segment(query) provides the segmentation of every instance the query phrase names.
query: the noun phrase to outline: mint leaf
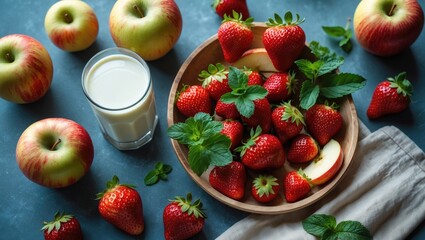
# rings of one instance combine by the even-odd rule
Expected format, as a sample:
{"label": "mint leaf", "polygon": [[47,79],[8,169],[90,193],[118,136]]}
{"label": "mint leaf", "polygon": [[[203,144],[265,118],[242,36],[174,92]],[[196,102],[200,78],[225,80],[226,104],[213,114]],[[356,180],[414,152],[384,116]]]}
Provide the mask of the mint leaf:
{"label": "mint leaf", "polygon": [[337,237],[337,239],[350,239],[363,240],[367,240],[372,239],[372,236],[367,228],[363,226],[360,222],[356,221],[342,221],[336,226],[335,230]]}
{"label": "mint leaf", "polygon": [[237,68],[231,66],[230,69],[228,77],[228,81],[232,91],[228,93],[223,94],[220,99],[223,102],[228,104],[233,103],[235,104],[237,109],[241,115],[248,118],[252,116],[254,112],[255,108],[253,101],[259,99],[266,97],[268,91],[261,86],[256,85],[248,86],[248,76],[242,71]]}
{"label": "mint leaf", "polygon": [[308,109],[315,104],[319,95],[320,91],[320,87],[312,82],[307,80],[303,82],[300,93],[300,107],[306,110]]}
{"label": "mint leaf", "polygon": [[367,81],[362,77],[358,75],[349,73],[341,73],[339,74],[331,74],[320,80],[320,95],[321,95],[327,98],[338,98],[352,93],[364,87]]}
{"label": "mint leaf", "polygon": [[326,34],[332,37],[341,38],[342,38],[339,42],[339,47],[340,45],[341,49],[348,53],[352,50],[352,41],[351,43],[352,32],[350,28],[349,27],[350,23],[350,19],[348,19],[345,28],[340,26],[322,26],[322,28]]}
{"label": "mint leaf", "polygon": [[302,223],[303,227],[306,232],[317,237],[321,237],[327,230],[331,230],[335,228],[336,226],[336,221],[335,217],[329,215],[321,214],[314,214],[302,221]]}
{"label": "mint leaf", "polygon": [[145,185],[149,186],[154,184],[158,182],[160,180],[167,180],[168,178],[168,174],[172,171],[172,167],[169,165],[161,163],[163,162],[158,162],[155,166],[155,168],[149,172],[148,173],[145,177],[144,180]]}
{"label": "mint leaf", "polygon": [[346,32],[346,31],[343,27],[339,26],[322,26],[322,28],[327,35],[334,37],[344,37]]}

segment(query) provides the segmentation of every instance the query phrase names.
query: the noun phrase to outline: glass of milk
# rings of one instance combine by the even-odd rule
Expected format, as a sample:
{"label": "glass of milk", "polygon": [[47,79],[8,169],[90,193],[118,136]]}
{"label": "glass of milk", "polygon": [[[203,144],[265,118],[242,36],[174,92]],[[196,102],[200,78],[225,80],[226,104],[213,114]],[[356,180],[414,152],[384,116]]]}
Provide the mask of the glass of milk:
{"label": "glass of milk", "polygon": [[154,93],[149,69],[145,61],[137,54],[129,50],[122,48],[109,48],[98,53],[89,60],[84,69],[82,75],[82,87],[85,94],[98,121],[104,137],[114,146],[120,150],[124,150],[137,149],[152,140],[154,132],[158,119],[156,112]]}

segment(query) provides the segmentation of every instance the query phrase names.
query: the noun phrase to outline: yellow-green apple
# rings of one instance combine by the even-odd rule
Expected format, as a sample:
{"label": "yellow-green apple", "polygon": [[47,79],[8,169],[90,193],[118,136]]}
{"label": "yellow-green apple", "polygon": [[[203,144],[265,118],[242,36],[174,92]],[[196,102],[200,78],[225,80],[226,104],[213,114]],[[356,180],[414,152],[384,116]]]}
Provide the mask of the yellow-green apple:
{"label": "yellow-green apple", "polygon": [[19,34],[12,34],[0,38],[0,97],[4,99],[12,102],[21,104],[34,102],[38,100],[46,94],[50,87],[53,75],[53,64],[50,55],[43,45],[38,41],[30,36]]}
{"label": "yellow-green apple", "polygon": [[319,185],[324,183],[331,179],[339,170],[341,168],[343,161],[343,150],[337,140],[331,139],[320,151],[319,155],[307,166],[304,170],[305,175],[309,178],[311,183],[315,185]]}
{"label": "yellow-green apple", "polygon": [[94,11],[87,3],[79,0],[63,0],[57,2],[50,7],[45,16],[44,25],[46,33],[52,42],[59,48],[66,51],[73,52],[84,50],[91,46],[95,41],[97,37],[99,28],[98,20]]}
{"label": "yellow-green apple", "polygon": [[421,33],[424,23],[424,14],[422,9],[417,0],[362,0],[358,5],[354,14],[353,24],[355,35],[359,43],[364,49],[373,54],[380,56],[391,56],[397,54],[410,47],[415,41]]}
{"label": "yellow-green apple", "polygon": [[94,156],[94,150],[91,138],[87,131],[81,125],[74,121],[63,118],[47,118],[38,121],[28,126],[21,135],[17,143],[16,152],[16,160],[19,167],[26,177],[34,182],[46,187],[55,188],[65,187],[75,183],[85,175],[91,166]]}
{"label": "yellow-green apple", "polygon": [[241,68],[246,67],[251,69],[254,70],[262,72],[278,72],[278,71],[274,66],[272,63],[270,58],[265,48],[254,48],[248,50],[244,52],[240,58],[235,62],[233,64],[234,67]]}
{"label": "yellow-green apple", "polygon": [[179,39],[182,29],[182,17],[179,9],[174,0],[118,0],[114,5],[110,13],[109,22],[110,32],[114,42],[119,47],[127,48],[139,54],[144,59],[148,61],[159,59],[171,50]]}

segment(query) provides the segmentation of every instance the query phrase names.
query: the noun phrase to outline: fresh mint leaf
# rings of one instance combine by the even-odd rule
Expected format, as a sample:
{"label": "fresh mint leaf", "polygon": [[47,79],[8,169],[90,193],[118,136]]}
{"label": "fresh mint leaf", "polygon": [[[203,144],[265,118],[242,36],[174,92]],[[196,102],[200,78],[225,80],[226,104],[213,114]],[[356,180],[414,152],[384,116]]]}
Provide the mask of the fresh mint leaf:
{"label": "fresh mint leaf", "polygon": [[319,68],[318,76],[321,76],[331,72],[335,70],[341,66],[344,62],[344,58],[338,57],[330,57],[332,58],[325,59],[321,65],[320,70]]}
{"label": "fresh mint leaf", "polygon": [[335,217],[331,215],[319,214],[313,214],[307,218],[302,221],[302,226],[306,232],[323,240],[336,240],[340,239],[361,240],[369,240],[373,239],[373,238],[368,229],[361,224],[360,222],[356,221],[343,221],[337,224]]}
{"label": "fresh mint leaf", "polygon": [[300,107],[306,110],[308,109],[315,104],[319,95],[320,91],[320,87],[312,82],[307,80],[303,82],[300,93]]}
{"label": "fresh mint leaf", "polygon": [[300,60],[296,60],[295,63],[300,71],[309,79],[313,81],[317,78],[317,75],[319,70],[321,66],[320,65],[324,62],[320,61],[316,61],[314,64],[312,61],[305,59],[298,59]]}
{"label": "fresh mint leaf", "polygon": [[144,180],[145,185],[149,186],[154,184],[158,182],[160,180],[167,180],[168,178],[168,174],[172,171],[172,167],[171,166],[167,164],[163,164],[162,162],[158,162],[155,166],[155,168],[149,172],[148,173],[145,177]]}
{"label": "fresh mint leaf", "polygon": [[241,115],[248,118],[253,115],[255,106],[253,102],[255,100],[264,98],[267,94],[267,90],[260,86],[256,85],[248,86],[248,76],[241,70],[237,68],[233,67],[229,67],[229,74],[228,81],[232,91],[228,93],[223,94],[220,99],[223,102],[229,104],[234,103],[237,109]]}
{"label": "fresh mint leaf", "polygon": [[362,77],[358,75],[350,73],[341,73],[339,74],[335,74],[327,75],[326,78],[321,79],[320,84],[320,95],[321,95],[327,98],[338,98],[352,93],[364,87],[367,81]]}
{"label": "fresh mint leaf", "polygon": [[314,214],[302,221],[302,223],[303,227],[306,232],[317,237],[321,237],[327,230],[331,230],[335,228],[336,226],[336,218],[330,215],[320,214]]}
{"label": "fresh mint leaf", "polygon": [[351,40],[352,36],[352,31],[349,27],[350,23],[350,19],[348,19],[347,23],[345,27],[346,28],[339,26],[322,26],[322,28],[326,34],[332,37],[338,38],[342,38],[339,42],[339,44],[340,48],[344,50],[347,54],[348,53],[352,50],[352,44]]}
{"label": "fresh mint leaf", "polygon": [[322,26],[322,28],[327,35],[334,37],[344,37],[346,33],[346,31],[343,27],[339,26]]}

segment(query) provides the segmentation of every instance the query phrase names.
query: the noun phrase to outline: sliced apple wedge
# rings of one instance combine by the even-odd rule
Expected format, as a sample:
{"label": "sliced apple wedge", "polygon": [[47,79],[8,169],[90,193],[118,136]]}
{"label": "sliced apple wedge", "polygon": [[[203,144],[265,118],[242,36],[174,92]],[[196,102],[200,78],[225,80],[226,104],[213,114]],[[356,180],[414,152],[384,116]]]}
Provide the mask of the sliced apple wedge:
{"label": "sliced apple wedge", "polygon": [[274,66],[265,48],[252,48],[254,49],[250,49],[243,53],[243,55],[235,62],[232,65],[238,68],[243,68],[244,66],[253,70],[256,70],[262,72],[278,72],[278,71]]}
{"label": "sliced apple wedge", "polygon": [[331,179],[338,171],[341,167],[343,162],[343,150],[337,140],[331,139],[321,150],[319,154],[303,171],[310,180],[313,185],[319,185],[324,183]]}

